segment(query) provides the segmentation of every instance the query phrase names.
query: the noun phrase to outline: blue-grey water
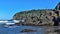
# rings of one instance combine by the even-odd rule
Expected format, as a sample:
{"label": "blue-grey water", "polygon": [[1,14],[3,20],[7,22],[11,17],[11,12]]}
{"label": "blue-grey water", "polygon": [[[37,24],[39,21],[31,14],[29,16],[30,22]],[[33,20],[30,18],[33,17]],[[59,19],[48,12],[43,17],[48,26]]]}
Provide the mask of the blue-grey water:
{"label": "blue-grey water", "polygon": [[[35,26],[13,26],[5,27],[5,25],[1,24],[0,25],[0,34],[43,34],[44,28],[42,28],[38,26],[39,27]],[[36,32],[24,32],[26,33],[19,32],[22,31],[24,29],[33,29],[38,31]]]}
{"label": "blue-grey water", "polygon": [[[0,25],[0,34],[44,34],[44,32],[47,28],[46,27],[38,26],[13,26],[5,27],[5,25],[1,24]],[[23,32],[25,33],[19,32],[25,29],[33,29],[38,31],[36,32]]]}

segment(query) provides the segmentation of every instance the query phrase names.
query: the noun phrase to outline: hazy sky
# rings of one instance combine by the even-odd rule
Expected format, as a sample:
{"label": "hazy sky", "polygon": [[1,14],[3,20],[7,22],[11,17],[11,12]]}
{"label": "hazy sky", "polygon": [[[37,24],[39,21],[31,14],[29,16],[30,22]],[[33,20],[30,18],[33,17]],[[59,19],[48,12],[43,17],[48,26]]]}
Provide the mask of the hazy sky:
{"label": "hazy sky", "polygon": [[12,19],[14,14],[21,11],[34,9],[54,9],[56,5],[60,2],[60,0],[0,0],[0,19]]}

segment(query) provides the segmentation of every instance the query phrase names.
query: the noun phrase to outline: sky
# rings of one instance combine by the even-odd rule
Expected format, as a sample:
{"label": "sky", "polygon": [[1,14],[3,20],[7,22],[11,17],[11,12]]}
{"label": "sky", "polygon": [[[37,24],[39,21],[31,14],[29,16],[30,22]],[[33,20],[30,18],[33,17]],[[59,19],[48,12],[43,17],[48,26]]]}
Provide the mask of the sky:
{"label": "sky", "polygon": [[7,19],[5,20],[13,19],[14,14],[22,11],[35,9],[54,9],[56,5],[60,2],[60,0],[0,0],[0,19]]}

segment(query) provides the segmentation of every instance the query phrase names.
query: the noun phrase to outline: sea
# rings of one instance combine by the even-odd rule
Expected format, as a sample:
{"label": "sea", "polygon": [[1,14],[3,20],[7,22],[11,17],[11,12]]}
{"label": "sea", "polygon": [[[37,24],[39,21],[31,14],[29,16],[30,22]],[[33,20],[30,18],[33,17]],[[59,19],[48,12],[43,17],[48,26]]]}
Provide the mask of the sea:
{"label": "sea", "polygon": [[[13,25],[15,26],[10,26],[6,27],[4,24],[0,24],[0,34],[44,34],[44,32],[45,32],[48,27],[49,29],[49,26],[21,26],[23,25],[19,26],[17,26]],[[29,29],[38,30],[35,32],[20,32],[25,29]],[[54,28],[55,28],[55,27],[54,26]],[[56,28],[57,28],[57,27],[56,26]]]}

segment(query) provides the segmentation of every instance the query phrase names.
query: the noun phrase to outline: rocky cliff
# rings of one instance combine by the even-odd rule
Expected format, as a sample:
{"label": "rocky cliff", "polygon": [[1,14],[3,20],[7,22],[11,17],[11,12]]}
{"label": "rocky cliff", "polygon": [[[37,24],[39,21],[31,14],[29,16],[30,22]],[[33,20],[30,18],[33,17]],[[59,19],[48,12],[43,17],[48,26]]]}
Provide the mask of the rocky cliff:
{"label": "rocky cliff", "polygon": [[13,16],[14,21],[15,20],[24,20],[24,23],[21,24],[26,25],[24,24],[29,25],[56,25],[56,26],[60,24],[59,21],[60,23],[60,1],[55,8],[55,9],[42,10],[38,9],[38,10],[33,9],[35,10],[22,11],[17,13]]}
{"label": "rocky cliff", "polygon": [[40,25],[42,24],[45,25],[53,25],[54,24],[53,17],[57,18],[57,13],[56,15],[55,11],[51,10],[31,10],[27,11],[24,11],[16,13],[13,17],[14,20],[24,20],[26,21],[22,24],[29,24],[32,25],[30,24],[38,25],[36,24]]}

